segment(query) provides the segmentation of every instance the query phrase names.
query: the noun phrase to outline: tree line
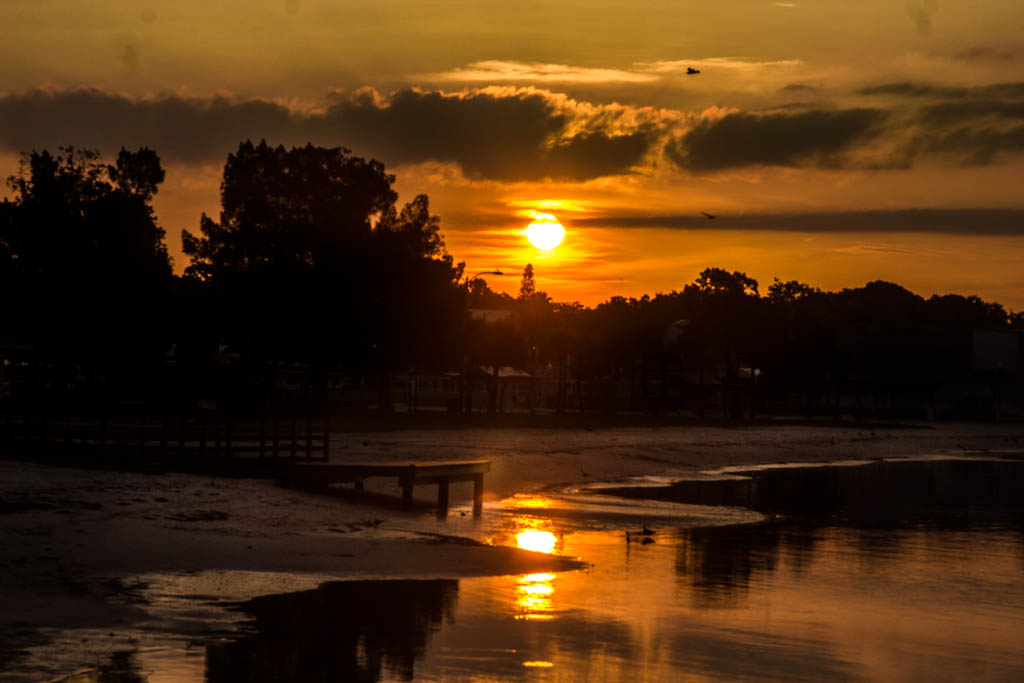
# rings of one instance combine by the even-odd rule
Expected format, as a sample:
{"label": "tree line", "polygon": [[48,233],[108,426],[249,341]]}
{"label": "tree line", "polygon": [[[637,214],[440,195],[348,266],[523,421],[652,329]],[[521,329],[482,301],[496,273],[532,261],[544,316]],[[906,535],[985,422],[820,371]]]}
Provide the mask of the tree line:
{"label": "tree line", "polygon": [[[978,330],[1007,334],[1024,331],[1024,316],[974,296],[948,295],[924,299],[893,283],[879,281],[830,293],[800,282],[775,280],[763,293],[756,280],[739,271],[711,267],[677,291],[638,298],[616,296],[592,308],[557,302],[536,287],[532,264],[525,267],[518,296],[496,293],[481,279],[466,280],[463,263],[454,263],[425,194],[399,207],[393,177],[380,162],[355,157],[345,148],[285,147],[245,141],[227,158],[222,177],[220,215],[201,217],[197,232],[183,230],[184,274],[176,276],[152,204],[165,175],[155,151],[122,149],[112,164],[103,163],[96,152],[68,147],[25,155],[18,173],[7,180],[12,196],[0,205],[0,287],[5,294],[0,355],[30,357],[36,384],[98,386],[123,395],[165,393],[171,383],[181,395],[208,393],[213,376],[242,400],[282,362],[307,366],[315,395],[326,397],[329,372],[381,383],[380,405],[387,406],[387,379],[392,373],[453,371],[489,386],[493,410],[499,367],[558,376],[558,409],[565,409],[567,384],[578,382],[577,400],[602,409],[615,408],[606,387],[628,385],[629,407],[650,411],[690,408],[701,413],[712,392],[727,415],[767,409],[771,398],[797,395],[808,401],[853,385],[865,390],[889,390],[899,381],[920,388],[977,372],[972,341]],[[471,309],[502,308],[511,314],[495,324],[473,318]],[[233,359],[225,369],[224,349]]]}

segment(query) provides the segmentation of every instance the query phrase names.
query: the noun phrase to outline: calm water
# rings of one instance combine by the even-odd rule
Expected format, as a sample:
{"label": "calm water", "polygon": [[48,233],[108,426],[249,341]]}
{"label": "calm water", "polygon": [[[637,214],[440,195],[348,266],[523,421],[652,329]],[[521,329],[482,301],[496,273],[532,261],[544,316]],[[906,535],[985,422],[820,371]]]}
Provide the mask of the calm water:
{"label": "calm water", "polygon": [[[458,580],[333,582],[313,589],[295,583],[292,594],[263,596],[235,605],[226,621],[247,619],[240,632],[185,649],[144,642],[109,668],[136,677],[116,680],[304,681],[701,680],[1024,680],[1024,526],[1019,511],[910,510],[853,521],[839,517],[738,524],[755,518],[752,513],[730,509],[556,495],[518,497],[488,511],[481,523],[452,518],[446,529],[503,544],[578,557],[592,565],[585,571]],[[645,522],[655,529],[651,536],[637,533]]]}

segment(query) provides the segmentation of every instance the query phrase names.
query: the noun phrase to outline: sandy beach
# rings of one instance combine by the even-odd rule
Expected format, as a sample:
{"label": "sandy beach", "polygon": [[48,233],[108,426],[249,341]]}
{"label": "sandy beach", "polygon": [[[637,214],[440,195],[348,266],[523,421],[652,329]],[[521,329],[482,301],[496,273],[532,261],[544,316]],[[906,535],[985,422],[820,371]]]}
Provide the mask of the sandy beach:
{"label": "sandy beach", "polygon": [[[0,588],[0,672],[17,671],[26,649],[39,648],[58,633],[74,629],[124,628],[145,617],[144,576],[156,573],[189,574],[212,570],[259,572],[330,579],[371,578],[450,578],[565,570],[579,565],[575,560],[458,538],[458,526],[470,501],[471,486],[452,486],[452,533],[447,535],[445,523],[418,524],[428,513],[433,486],[416,490],[423,510],[405,514],[387,497],[381,505],[371,494],[397,494],[395,482],[374,483],[369,501],[283,488],[271,479],[242,479],[189,474],[98,471],[6,460],[0,462]],[[1020,450],[1024,433],[1019,425],[945,424],[889,426],[823,423],[819,425],[733,427],[670,427],[555,430],[540,428],[344,432],[332,435],[332,460],[491,459],[485,497],[489,507],[514,494],[532,494],[576,484],[623,481],[636,476],[678,476],[717,466],[796,461],[825,461],[978,451]],[[52,671],[70,673],[90,663],[70,660]],[[96,652],[117,649],[114,643]]]}

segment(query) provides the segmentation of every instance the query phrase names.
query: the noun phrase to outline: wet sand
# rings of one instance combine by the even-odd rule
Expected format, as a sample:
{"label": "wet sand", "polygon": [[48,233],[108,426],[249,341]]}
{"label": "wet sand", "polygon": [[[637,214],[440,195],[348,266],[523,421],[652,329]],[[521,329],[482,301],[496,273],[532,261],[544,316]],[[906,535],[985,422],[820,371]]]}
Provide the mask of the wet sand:
{"label": "wet sand", "polygon": [[[335,578],[448,578],[564,570],[576,565],[569,559],[415,532],[390,497],[381,505],[281,488],[269,480],[215,478],[201,475],[117,473],[0,460],[0,629],[0,672],[15,664],[22,649],[46,642],[56,631],[76,628],[101,629],[127,626],[143,617],[140,577],[147,574],[232,570],[304,574]],[[597,481],[621,481],[634,476],[675,476],[714,466],[1022,449],[1024,430],[1018,425],[918,425],[891,427],[824,424],[741,428],[681,427],[553,430],[540,428],[383,431],[338,433],[332,437],[332,460],[490,459],[494,465],[486,480],[486,500]],[[452,485],[454,516],[469,502],[472,486]],[[396,494],[395,482],[374,482],[370,493]],[[416,491],[425,508],[435,489],[424,486]]]}

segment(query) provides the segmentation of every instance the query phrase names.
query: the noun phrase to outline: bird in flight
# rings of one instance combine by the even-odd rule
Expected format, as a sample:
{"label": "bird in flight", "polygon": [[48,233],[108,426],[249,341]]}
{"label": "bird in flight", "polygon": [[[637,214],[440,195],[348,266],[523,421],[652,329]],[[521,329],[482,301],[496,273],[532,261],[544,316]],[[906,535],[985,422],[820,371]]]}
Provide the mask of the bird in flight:
{"label": "bird in flight", "polygon": [[686,73],[687,75],[691,75],[700,74],[700,70],[696,69],[692,67],[688,67]]}
{"label": "bird in flight", "polygon": [[703,211],[700,213],[710,220],[716,219],[716,215],[713,215]]}

